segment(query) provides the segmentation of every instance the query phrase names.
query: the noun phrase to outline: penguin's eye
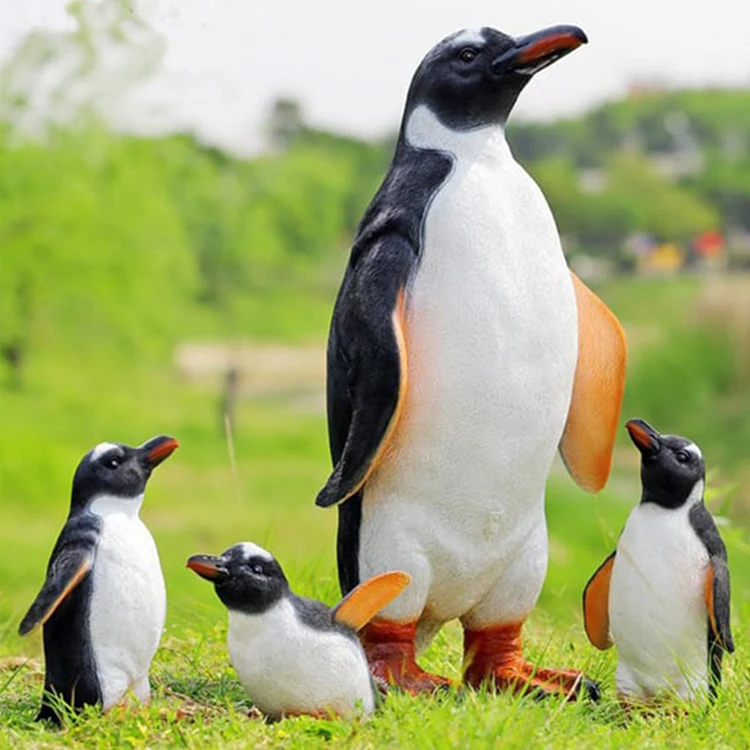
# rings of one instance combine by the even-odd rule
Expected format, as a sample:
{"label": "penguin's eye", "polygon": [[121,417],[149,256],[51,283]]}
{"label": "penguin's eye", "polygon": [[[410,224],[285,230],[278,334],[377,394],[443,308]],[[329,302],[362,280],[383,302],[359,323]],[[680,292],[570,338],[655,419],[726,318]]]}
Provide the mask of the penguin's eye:
{"label": "penguin's eye", "polygon": [[680,451],[676,453],[676,457],[679,463],[684,464],[689,463],[690,459],[690,454],[685,451]]}
{"label": "penguin's eye", "polygon": [[257,575],[263,575],[264,571],[264,569],[262,565],[258,563],[254,563],[251,567],[252,572]]}
{"label": "penguin's eye", "polygon": [[120,459],[113,457],[108,459],[104,462],[106,467],[110,469],[117,469],[120,465]]}
{"label": "penguin's eye", "polygon": [[459,53],[459,59],[464,63],[471,63],[475,59],[477,55],[477,51],[472,48],[468,47],[463,49]]}

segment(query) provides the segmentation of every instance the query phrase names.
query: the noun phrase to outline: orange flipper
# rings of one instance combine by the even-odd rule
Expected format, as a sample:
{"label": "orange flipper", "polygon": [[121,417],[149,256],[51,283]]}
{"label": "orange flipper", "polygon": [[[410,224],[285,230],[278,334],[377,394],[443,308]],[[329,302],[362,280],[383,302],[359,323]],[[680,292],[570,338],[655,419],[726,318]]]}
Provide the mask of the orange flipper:
{"label": "orange flipper", "polygon": [[333,609],[333,616],[336,621],[357,631],[362,628],[386,606],[396,598],[411,582],[411,578],[408,574],[398,571],[392,571],[375,576],[357,586]]}
{"label": "orange flipper", "polygon": [[587,635],[591,643],[600,650],[606,650],[613,645],[609,631],[609,594],[611,577],[616,553],[612,552],[600,566],[586,585],[583,595],[584,624]]}
{"label": "orange flipper", "polygon": [[569,472],[578,485],[589,491],[596,492],[603,488],[609,476],[616,432],[619,420],[624,389],[627,349],[624,331],[614,315],[598,297],[581,282],[576,275],[571,273],[577,301],[579,338],[577,366],[570,410],[560,447],[562,457]]}

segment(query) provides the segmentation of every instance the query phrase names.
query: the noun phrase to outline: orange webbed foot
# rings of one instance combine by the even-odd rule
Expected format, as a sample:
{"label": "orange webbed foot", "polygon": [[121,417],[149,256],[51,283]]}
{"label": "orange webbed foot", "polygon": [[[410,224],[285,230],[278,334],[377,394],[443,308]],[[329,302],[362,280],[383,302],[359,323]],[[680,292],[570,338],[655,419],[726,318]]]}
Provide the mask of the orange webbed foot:
{"label": "orange webbed foot", "polygon": [[539,668],[523,659],[521,644],[521,623],[512,623],[475,630],[465,630],[464,639],[465,662],[464,677],[465,683],[474,688],[485,685],[492,690],[508,690],[518,693],[528,693],[542,698],[547,696],[556,695],[564,697],[568,700],[576,700],[581,694],[594,701],[600,700],[600,691],[598,685],[576,670]]}
{"label": "orange webbed foot", "polygon": [[426,672],[417,664],[415,643],[416,623],[404,624],[380,619],[371,621],[362,631],[360,635],[374,682],[383,693],[394,686],[413,695],[428,693],[449,688],[452,683],[446,678]]}

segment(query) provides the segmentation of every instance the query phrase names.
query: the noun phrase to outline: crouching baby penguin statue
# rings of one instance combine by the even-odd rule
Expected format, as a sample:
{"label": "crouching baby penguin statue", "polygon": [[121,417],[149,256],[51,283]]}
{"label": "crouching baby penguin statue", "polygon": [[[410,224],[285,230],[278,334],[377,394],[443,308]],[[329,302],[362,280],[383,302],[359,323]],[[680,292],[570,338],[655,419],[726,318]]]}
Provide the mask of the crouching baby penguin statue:
{"label": "crouching baby penguin statue", "polygon": [[269,552],[254,544],[247,542],[234,545],[219,556],[195,555],[188,559],[187,567],[213,583],[217,594],[229,611],[228,645],[231,661],[255,705],[270,719],[299,715],[348,717],[372,713],[376,704],[376,692],[357,632],[409,585],[410,577],[402,572],[387,572],[362,583],[332,609],[320,602],[294,595],[279,563]]}

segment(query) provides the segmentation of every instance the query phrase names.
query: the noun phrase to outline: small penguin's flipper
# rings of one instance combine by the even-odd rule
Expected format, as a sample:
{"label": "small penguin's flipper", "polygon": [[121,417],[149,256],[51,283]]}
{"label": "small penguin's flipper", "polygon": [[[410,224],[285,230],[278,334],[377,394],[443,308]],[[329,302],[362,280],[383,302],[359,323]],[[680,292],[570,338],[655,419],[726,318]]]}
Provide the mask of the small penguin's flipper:
{"label": "small penguin's flipper", "polygon": [[735,649],[730,624],[730,587],[728,567],[726,561],[715,555],[711,557],[705,580],[705,598],[710,629],[709,638],[728,653],[733,653]]}
{"label": "small penguin's flipper", "polygon": [[411,583],[411,577],[406,573],[399,571],[392,571],[375,576],[360,584],[349,593],[332,611],[334,620],[339,623],[358,631],[399,595]]}
{"label": "small penguin's flipper", "polygon": [[54,558],[48,570],[45,583],[23,619],[19,627],[19,634],[23,636],[28,634],[41,625],[45,624],[64,600],[86,576],[91,570],[94,556],[92,549],[77,547],[70,547],[60,551]]}
{"label": "small penguin's flipper", "polygon": [[612,552],[605,560],[596,571],[587,584],[583,593],[583,606],[585,630],[590,641],[596,648],[604,651],[613,645],[609,630],[609,595],[611,578],[616,552]]}
{"label": "small penguin's flipper", "polygon": [[354,255],[336,303],[329,340],[327,387],[329,437],[334,469],[315,501],[318,506],[326,507],[344,502],[359,491],[383,456],[394,435],[406,393],[407,357],[404,330],[404,289],[416,257],[405,238],[387,235],[374,242],[360,256]]}
{"label": "small penguin's flipper", "polygon": [[616,432],[619,420],[624,389],[627,349],[624,331],[614,315],[599,298],[580,281],[576,275],[571,273],[578,307],[578,358],[570,410],[560,447],[561,454],[568,471],[579,486],[589,491],[597,492],[603,488],[609,476]]}

